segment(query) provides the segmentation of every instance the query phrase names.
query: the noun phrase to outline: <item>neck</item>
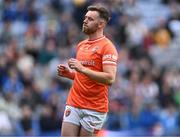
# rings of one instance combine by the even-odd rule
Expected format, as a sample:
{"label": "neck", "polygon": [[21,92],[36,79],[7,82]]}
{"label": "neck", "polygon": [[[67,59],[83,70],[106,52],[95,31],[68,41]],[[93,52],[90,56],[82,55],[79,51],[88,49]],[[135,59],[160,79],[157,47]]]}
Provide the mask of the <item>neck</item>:
{"label": "neck", "polygon": [[89,39],[90,40],[94,40],[100,38],[104,36],[103,33],[103,31],[98,31],[92,34],[88,35]]}

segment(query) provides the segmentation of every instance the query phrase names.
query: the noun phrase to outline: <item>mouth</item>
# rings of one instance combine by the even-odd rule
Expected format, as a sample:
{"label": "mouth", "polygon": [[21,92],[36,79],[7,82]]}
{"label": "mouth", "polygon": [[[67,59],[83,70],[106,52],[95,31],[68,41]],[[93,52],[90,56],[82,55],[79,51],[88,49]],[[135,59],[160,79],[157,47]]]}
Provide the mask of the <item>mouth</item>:
{"label": "mouth", "polygon": [[87,25],[83,24],[83,27],[89,27]]}

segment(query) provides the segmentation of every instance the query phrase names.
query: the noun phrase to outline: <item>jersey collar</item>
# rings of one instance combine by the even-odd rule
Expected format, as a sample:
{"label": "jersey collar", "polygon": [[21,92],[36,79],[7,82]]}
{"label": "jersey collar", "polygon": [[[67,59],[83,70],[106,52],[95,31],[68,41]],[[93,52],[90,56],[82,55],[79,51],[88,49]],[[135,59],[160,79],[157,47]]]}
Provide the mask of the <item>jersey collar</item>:
{"label": "jersey collar", "polygon": [[105,36],[102,36],[102,37],[92,40],[88,40],[88,43],[92,43],[97,42],[105,38]]}

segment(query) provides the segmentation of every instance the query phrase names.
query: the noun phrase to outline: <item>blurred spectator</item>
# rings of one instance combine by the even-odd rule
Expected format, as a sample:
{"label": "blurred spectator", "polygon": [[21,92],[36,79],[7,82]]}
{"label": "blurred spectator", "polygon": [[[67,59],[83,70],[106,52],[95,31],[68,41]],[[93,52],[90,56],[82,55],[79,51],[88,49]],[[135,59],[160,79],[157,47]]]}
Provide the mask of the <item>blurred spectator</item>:
{"label": "blurred spectator", "polygon": [[163,19],[159,21],[159,25],[157,30],[156,30],[154,35],[155,43],[162,48],[164,48],[168,47],[171,39],[170,38],[170,34],[166,27],[166,21],[164,21]]}
{"label": "blurred spectator", "polygon": [[173,89],[168,81],[168,77],[169,73],[170,72],[166,71],[163,76],[162,79],[162,85],[159,98],[160,100],[160,106],[161,104],[164,109],[166,107],[170,104],[175,104],[174,95],[175,94]]}
{"label": "blurred spectator", "polygon": [[130,50],[130,54],[132,58],[140,58],[142,54],[143,51],[142,46],[143,39],[146,34],[147,34],[148,30],[147,26],[142,21],[141,23],[140,16],[141,15],[137,15],[130,17],[131,21],[128,22],[126,30],[128,39],[127,39],[129,46]]}
{"label": "blurred spectator", "polygon": [[136,96],[135,97],[133,96],[134,98],[132,100],[132,105],[130,106],[130,110],[128,114],[128,129],[135,130],[139,130],[137,129],[141,128],[141,123],[140,114],[142,110],[142,103],[141,99]]}
{"label": "blurred spectator", "polygon": [[163,111],[162,111],[160,116],[162,125],[164,129],[164,134],[167,135],[172,135],[170,136],[174,135],[174,136],[178,135],[178,115],[177,111],[175,107],[172,103],[169,103]]}
{"label": "blurred spectator", "polygon": [[14,21],[17,16],[17,9],[12,7],[16,6],[15,5],[15,3],[10,0],[6,0],[5,2],[4,0],[3,7],[2,17],[3,21]]}
{"label": "blurred spectator", "polygon": [[[44,132],[44,134],[47,134],[49,131],[49,133],[55,131],[59,130],[61,128],[59,123],[62,121],[59,121],[59,118],[57,118],[56,110],[57,109],[52,106],[47,104],[46,103],[43,107],[42,112],[40,116],[40,121],[39,119],[40,124],[39,122],[41,133],[42,131],[42,136]],[[49,123],[51,124],[46,124]]]}
{"label": "blurred spectator", "polygon": [[49,41],[48,39],[45,45],[45,49],[40,51],[39,56],[39,62],[42,64],[46,64],[56,56],[56,44],[54,40],[49,39]]}
{"label": "blurred spectator", "polygon": [[35,62],[32,56],[31,56],[27,54],[26,54],[24,50],[20,50],[22,51],[19,51],[19,56],[17,60],[17,64],[16,64],[18,69],[20,72],[20,76],[22,81],[25,86],[27,86],[31,85],[33,78],[33,71],[32,71],[34,66],[34,62]]}
{"label": "blurred spectator", "polygon": [[25,105],[23,105],[22,108],[22,118],[20,120],[20,126],[22,127],[24,136],[33,136],[34,135],[33,130],[33,122],[32,115],[32,111],[30,107],[31,106]]}
{"label": "blurred spectator", "polygon": [[30,85],[25,87],[23,92],[19,99],[19,105],[22,106],[27,105],[31,107],[33,107],[32,96],[31,90],[31,86]]}
{"label": "blurred spectator", "polygon": [[7,80],[6,78],[3,85],[3,91],[7,93],[8,92],[12,92],[16,94],[21,94],[23,92],[23,88],[24,88],[23,84],[19,78],[17,69],[15,68],[11,68],[9,72],[9,76],[8,74]]}
{"label": "blurred spectator", "polygon": [[12,127],[11,122],[7,115],[4,111],[0,111],[0,120],[1,118],[0,127],[0,135],[10,135],[12,132]]}
{"label": "blurred spectator", "polygon": [[147,73],[146,73],[143,75],[142,82],[139,86],[136,94],[141,97],[143,98],[143,102],[146,103],[148,101],[156,100],[158,96],[159,92],[159,88],[157,84],[153,81],[152,76],[151,74]]}
{"label": "blurred spectator", "polygon": [[25,33],[24,44],[26,53],[30,55],[36,60],[38,59],[39,49],[42,43],[41,42],[42,38],[41,40],[41,34],[40,36],[39,32],[40,34],[39,29],[36,22],[32,22],[28,25],[30,26],[28,27],[26,32]]}
{"label": "blurred spectator", "polygon": [[2,93],[3,88],[2,90],[4,82],[4,81],[7,77],[8,76],[7,72],[8,74],[7,69],[7,57],[3,54],[1,54],[0,57],[0,73],[1,71],[0,76],[0,90]]}
{"label": "blurred spectator", "polygon": [[110,111],[107,121],[108,121],[106,125],[106,129],[107,128],[110,130],[117,131],[121,129],[120,114],[121,105],[119,100],[117,99],[113,99],[115,100],[111,100],[110,107]]}
{"label": "blurred spectator", "polygon": [[86,13],[86,8],[88,5],[88,1],[84,0],[73,0],[74,8],[74,14],[73,15],[75,20],[79,27],[80,29],[82,27],[83,19],[85,11]]}
{"label": "blurred spectator", "polygon": [[121,47],[125,47],[127,45],[125,45],[127,41],[127,34],[126,30],[128,21],[128,15],[124,14],[120,15],[122,16],[116,17],[118,18],[117,21],[117,30],[115,36],[115,41],[117,41]]}
{"label": "blurred spectator", "polygon": [[1,118],[2,122],[1,120],[0,131],[0,135],[12,135],[15,131],[16,133],[16,124],[19,120],[21,116],[21,112],[19,107],[18,105],[18,101],[16,100],[16,96],[14,96],[14,93],[11,92],[7,93],[3,94],[3,95],[0,99],[0,108]]}
{"label": "blurred spectator", "polygon": [[148,30],[146,34],[144,35],[143,42],[143,48],[145,53],[147,53],[149,50],[154,44],[154,38],[153,31]]}
{"label": "blurred spectator", "polygon": [[5,44],[7,44],[9,40],[13,39],[12,38],[11,27],[11,22],[9,21],[5,21],[2,28],[0,35],[0,43],[5,46]]}
{"label": "blurred spectator", "polygon": [[156,102],[155,100],[150,100],[146,102],[144,107],[142,111],[141,112],[140,116],[140,120],[142,128],[143,128],[149,132],[151,133],[152,132],[153,134],[153,131],[152,131],[154,127],[155,126],[160,123],[159,117],[158,114],[159,112],[157,107]]}

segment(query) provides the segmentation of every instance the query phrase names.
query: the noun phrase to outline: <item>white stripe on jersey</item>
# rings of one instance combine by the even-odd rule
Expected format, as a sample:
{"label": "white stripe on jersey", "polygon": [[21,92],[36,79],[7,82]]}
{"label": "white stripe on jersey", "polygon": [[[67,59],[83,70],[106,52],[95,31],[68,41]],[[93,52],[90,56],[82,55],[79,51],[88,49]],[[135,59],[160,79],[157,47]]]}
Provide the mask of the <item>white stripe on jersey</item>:
{"label": "white stripe on jersey", "polygon": [[107,63],[108,64],[112,64],[116,65],[118,63],[111,61],[104,61],[101,63],[106,64]]}

